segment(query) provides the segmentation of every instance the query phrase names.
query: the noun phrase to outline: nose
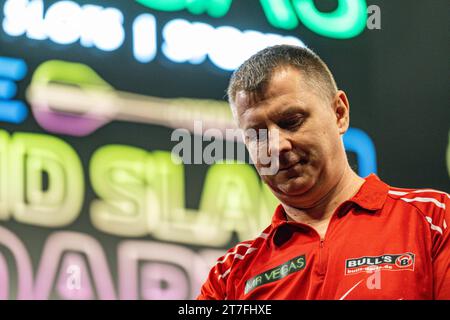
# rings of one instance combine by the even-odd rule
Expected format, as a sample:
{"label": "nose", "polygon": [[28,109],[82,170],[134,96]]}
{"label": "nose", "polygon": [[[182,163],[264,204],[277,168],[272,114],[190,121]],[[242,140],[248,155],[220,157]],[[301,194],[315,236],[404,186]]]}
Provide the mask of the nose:
{"label": "nose", "polygon": [[271,156],[278,152],[280,159],[293,150],[293,146],[291,141],[287,133],[275,126],[269,129],[269,155]]}

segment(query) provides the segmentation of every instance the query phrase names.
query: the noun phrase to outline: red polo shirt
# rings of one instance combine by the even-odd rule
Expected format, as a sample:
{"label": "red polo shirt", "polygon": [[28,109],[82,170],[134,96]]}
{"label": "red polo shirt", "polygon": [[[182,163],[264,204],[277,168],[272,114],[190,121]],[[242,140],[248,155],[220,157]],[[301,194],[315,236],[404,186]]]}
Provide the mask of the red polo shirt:
{"label": "red polo shirt", "polygon": [[286,220],[286,216],[281,204],[277,207],[271,225],[256,239],[239,243],[220,258],[212,269],[197,299],[413,299],[450,299],[450,230],[446,227],[450,221],[450,197],[447,193],[429,189],[403,189],[390,187],[374,175],[370,175],[355,196],[339,206],[332,216],[325,237],[321,240],[317,232],[307,225]]}

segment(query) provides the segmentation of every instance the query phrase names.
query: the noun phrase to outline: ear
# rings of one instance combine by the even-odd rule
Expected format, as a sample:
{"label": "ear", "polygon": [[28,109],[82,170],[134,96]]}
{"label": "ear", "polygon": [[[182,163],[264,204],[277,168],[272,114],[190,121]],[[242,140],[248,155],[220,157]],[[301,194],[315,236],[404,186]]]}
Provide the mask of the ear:
{"label": "ear", "polygon": [[334,113],[336,117],[337,125],[339,129],[339,133],[342,135],[343,134],[348,130],[350,121],[349,114],[350,108],[348,100],[346,95],[344,91],[340,90],[338,90],[338,91],[333,102],[333,105]]}

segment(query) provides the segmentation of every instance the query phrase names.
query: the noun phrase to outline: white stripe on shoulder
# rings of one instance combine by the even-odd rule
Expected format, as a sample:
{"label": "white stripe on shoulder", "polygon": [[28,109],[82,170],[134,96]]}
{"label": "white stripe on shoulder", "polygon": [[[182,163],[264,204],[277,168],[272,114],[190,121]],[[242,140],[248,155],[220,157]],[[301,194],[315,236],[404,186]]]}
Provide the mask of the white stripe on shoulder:
{"label": "white stripe on shoulder", "polygon": [[230,273],[231,269],[230,267],[229,269],[228,269],[222,274],[218,276],[219,281],[220,279],[225,277]]}
{"label": "white stripe on shoulder", "polygon": [[432,223],[432,219],[431,218],[426,216],[427,217],[425,217],[428,222],[430,223],[431,227],[431,229],[436,231],[440,233],[442,236],[443,232],[442,229],[438,226],[437,226]]}
{"label": "white stripe on shoulder", "polygon": [[448,193],[432,189],[418,189],[416,190],[415,190],[407,192],[402,191],[390,190],[387,192],[390,194],[402,196],[407,194],[416,193],[434,193],[446,195],[450,200],[450,196]]}
{"label": "white stripe on shoulder", "polygon": [[388,193],[390,194],[402,196],[408,194],[408,192],[404,192],[392,190],[389,190]]}
{"label": "white stripe on shoulder", "polygon": [[[229,257],[233,255],[237,256],[237,252],[240,246],[241,247],[245,247],[250,248],[252,244],[248,243],[240,243],[235,246],[234,250],[228,253],[220,260],[219,259],[217,263],[223,264],[228,258]],[[260,238],[265,239],[267,239],[268,235],[267,233],[261,233],[255,240]],[[250,249],[255,249],[256,248],[252,248]],[[248,251],[247,249],[246,253]],[[251,250],[253,251],[255,250]]]}
{"label": "white stripe on shoulder", "polygon": [[[401,197],[400,199],[406,202],[430,202],[441,208],[445,209],[446,208],[445,203],[441,202],[434,198],[428,197],[417,197],[411,198]],[[444,192],[442,192],[430,189],[424,189],[420,190],[416,190],[408,192],[392,190],[389,190],[388,193],[393,195],[402,196],[411,195],[424,192],[433,192],[447,195],[448,196],[449,195]]]}
{"label": "white stripe on shoulder", "polygon": [[406,202],[424,202],[422,203],[430,202],[443,209],[445,209],[445,204],[433,198],[420,197],[417,197],[413,198],[399,198],[402,200]]}
{"label": "white stripe on shoulder", "polygon": [[450,196],[449,194],[445,192],[432,189],[421,189],[413,191],[413,193],[430,192],[441,194],[442,194],[446,195],[450,200]]}
{"label": "white stripe on shoulder", "polygon": [[219,263],[221,264],[225,262],[229,256],[234,255],[236,254],[240,246],[241,247],[246,247],[248,248],[252,245],[247,243],[246,243],[243,243],[236,245],[234,250],[228,253],[220,260],[219,259],[217,263]]}
{"label": "white stripe on shoulder", "polygon": [[269,234],[265,233],[261,233],[258,237],[259,238],[267,239]]}
{"label": "white stripe on shoulder", "polygon": [[[243,260],[245,256],[257,250],[259,248],[249,248],[243,255],[237,254],[236,253],[235,258],[242,260]],[[218,278],[219,280],[226,277],[231,271],[231,267],[230,267],[222,274],[218,276]]]}
{"label": "white stripe on shoulder", "polygon": [[259,248],[249,248],[245,253],[244,255],[236,254],[235,257],[236,258],[241,260],[245,258],[244,257],[248,254],[253,252],[257,250]]}
{"label": "white stripe on shoulder", "polygon": [[[220,260],[218,260],[217,264],[222,264],[231,256],[235,256],[232,258],[236,258],[242,260],[243,260],[245,256],[259,249],[255,247],[251,247],[252,244],[248,243],[241,243],[237,245],[236,245],[234,250],[233,251],[228,253]],[[228,269],[222,274],[217,277],[220,279],[226,277],[230,272],[231,271],[231,267]],[[267,239],[269,234],[267,233],[261,233],[255,240],[262,238],[263,239]],[[242,254],[238,254],[237,252],[239,247],[247,247],[247,250]]]}

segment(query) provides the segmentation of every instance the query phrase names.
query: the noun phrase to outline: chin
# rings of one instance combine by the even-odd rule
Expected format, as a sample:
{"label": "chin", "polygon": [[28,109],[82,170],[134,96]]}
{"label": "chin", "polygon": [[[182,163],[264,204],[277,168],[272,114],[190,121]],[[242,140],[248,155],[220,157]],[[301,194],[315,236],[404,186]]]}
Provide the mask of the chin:
{"label": "chin", "polygon": [[286,181],[280,182],[270,185],[273,190],[278,194],[285,197],[298,196],[304,194],[310,190],[314,185],[313,180],[309,177],[305,177],[301,176],[299,177],[291,178]]}

